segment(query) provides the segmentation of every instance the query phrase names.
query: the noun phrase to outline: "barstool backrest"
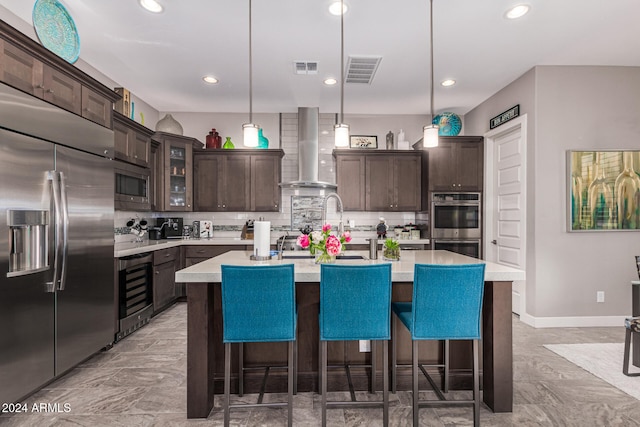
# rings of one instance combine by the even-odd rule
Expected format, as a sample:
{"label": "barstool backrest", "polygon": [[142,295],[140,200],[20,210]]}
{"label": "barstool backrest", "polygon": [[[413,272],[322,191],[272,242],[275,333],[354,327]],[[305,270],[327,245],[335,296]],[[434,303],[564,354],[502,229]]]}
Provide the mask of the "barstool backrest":
{"label": "barstool backrest", "polygon": [[321,264],[320,296],[320,340],[390,340],[391,271],[391,264],[359,265],[347,265]]}
{"label": "barstool backrest", "polygon": [[291,341],[295,340],[296,318],[294,264],[289,264],[271,266],[243,266],[221,265],[222,283],[223,342],[258,342]]}
{"label": "barstool backrest", "polygon": [[432,339],[436,340],[449,339],[480,339],[480,331],[482,302],[484,287],[484,278],[485,264],[445,265],[416,264],[414,270],[412,328],[411,334],[413,339]]}

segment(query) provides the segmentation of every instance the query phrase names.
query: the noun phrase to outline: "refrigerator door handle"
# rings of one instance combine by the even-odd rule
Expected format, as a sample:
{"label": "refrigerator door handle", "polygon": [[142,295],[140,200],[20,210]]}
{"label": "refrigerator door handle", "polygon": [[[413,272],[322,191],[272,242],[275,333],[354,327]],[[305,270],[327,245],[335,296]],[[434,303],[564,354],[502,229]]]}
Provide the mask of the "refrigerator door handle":
{"label": "refrigerator door handle", "polygon": [[52,281],[46,283],[47,287],[47,292],[54,292],[57,287],[59,274],[58,275],[62,247],[61,249],[62,218],[61,204],[60,195],[59,176],[56,171],[49,171],[46,178],[51,181],[51,185],[53,197],[53,204],[55,224],[54,235],[54,250],[53,273]]}
{"label": "refrigerator door handle", "polygon": [[62,224],[62,252],[61,267],[58,286],[57,285],[57,290],[62,291],[65,289],[67,273],[68,243],[68,228],[69,224],[68,203],[66,189],[66,180],[63,172],[59,172],[60,201],[62,216],[61,220]]}

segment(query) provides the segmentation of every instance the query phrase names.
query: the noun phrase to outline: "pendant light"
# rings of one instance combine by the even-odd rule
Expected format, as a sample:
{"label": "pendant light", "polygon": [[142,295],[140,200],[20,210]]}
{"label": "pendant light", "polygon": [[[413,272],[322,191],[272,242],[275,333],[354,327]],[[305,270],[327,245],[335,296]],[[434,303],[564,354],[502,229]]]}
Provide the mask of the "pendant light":
{"label": "pendant light", "polygon": [[343,148],[349,146],[349,125],[344,123],[344,116],[343,112],[344,102],[344,80],[345,76],[344,65],[344,1],[340,0],[341,14],[341,47],[340,70],[341,76],[340,83],[341,81],[340,92],[340,115],[338,124],[334,125],[335,145],[337,147]]}
{"label": "pendant light", "polygon": [[[430,4],[430,113],[431,121],[433,121],[434,113],[434,77],[433,54],[433,0],[429,0]],[[432,123],[423,127],[423,148],[438,147],[438,139],[439,127]]]}
{"label": "pendant light", "polygon": [[259,142],[258,132],[259,134],[259,125],[253,124],[252,109],[252,0],[249,0],[249,123],[242,124],[244,146],[249,147],[257,147]]}

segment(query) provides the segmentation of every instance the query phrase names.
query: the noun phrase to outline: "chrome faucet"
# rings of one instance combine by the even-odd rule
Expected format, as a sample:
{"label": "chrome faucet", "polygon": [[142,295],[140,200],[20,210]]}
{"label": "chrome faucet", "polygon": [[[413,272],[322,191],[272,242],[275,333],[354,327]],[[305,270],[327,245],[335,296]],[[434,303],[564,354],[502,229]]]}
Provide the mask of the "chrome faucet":
{"label": "chrome faucet", "polygon": [[330,198],[335,198],[337,202],[337,208],[340,214],[340,221],[338,227],[338,234],[341,235],[344,233],[344,228],[342,220],[343,216],[343,204],[341,199],[337,193],[330,193],[325,196],[323,201],[322,220],[322,225],[326,224],[327,203]]}

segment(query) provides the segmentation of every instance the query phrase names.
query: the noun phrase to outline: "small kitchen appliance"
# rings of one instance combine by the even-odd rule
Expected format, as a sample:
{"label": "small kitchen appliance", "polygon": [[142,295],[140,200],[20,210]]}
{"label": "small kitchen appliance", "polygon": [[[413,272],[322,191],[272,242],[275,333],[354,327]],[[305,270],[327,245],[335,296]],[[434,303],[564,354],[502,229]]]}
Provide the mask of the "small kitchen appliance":
{"label": "small kitchen appliance", "polygon": [[163,217],[156,219],[156,227],[160,229],[160,239],[181,239],[183,231],[183,218],[171,218]]}

